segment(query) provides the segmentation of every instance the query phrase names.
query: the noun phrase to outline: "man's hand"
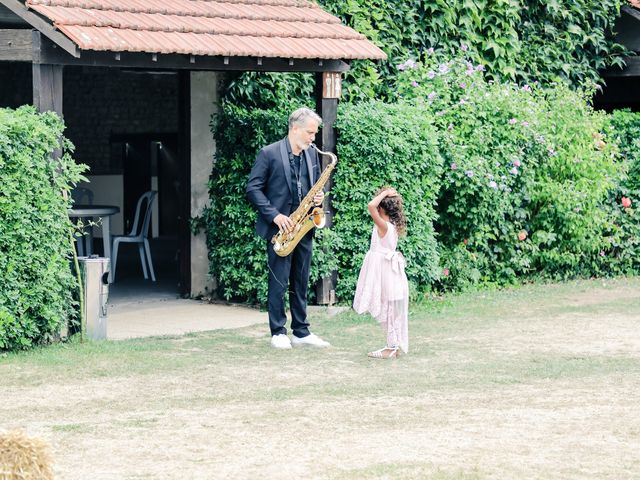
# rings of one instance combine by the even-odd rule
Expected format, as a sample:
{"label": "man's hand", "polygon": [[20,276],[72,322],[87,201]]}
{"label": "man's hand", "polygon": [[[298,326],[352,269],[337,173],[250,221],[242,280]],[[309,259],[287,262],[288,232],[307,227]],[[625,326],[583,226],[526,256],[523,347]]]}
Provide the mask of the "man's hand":
{"label": "man's hand", "polygon": [[325,194],[322,190],[314,196],[313,200],[315,205],[318,206],[322,204],[325,196]]}
{"label": "man's hand", "polygon": [[290,232],[293,228],[293,223],[290,218],[282,214],[278,214],[274,219],[273,221],[278,227],[281,232]]}

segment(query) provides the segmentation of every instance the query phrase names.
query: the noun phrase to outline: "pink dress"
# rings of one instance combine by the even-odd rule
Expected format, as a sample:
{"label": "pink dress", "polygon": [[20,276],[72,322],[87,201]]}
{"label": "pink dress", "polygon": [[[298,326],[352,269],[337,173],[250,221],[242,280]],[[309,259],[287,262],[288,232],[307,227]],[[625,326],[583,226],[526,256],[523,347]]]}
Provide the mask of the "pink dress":
{"label": "pink dress", "polygon": [[387,346],[399,346],[404,352],[408,352],[408,284],[405,272],[405,260],[401,253],[396,250],[398,239],[397,231],[394,225],[387,222],[388,229],[386,235],[381,239],[375,224],[372,232],[370,248],[364,259],[357,284],[353,307],[358,314],[368,312],[380,322],[387,335]]}

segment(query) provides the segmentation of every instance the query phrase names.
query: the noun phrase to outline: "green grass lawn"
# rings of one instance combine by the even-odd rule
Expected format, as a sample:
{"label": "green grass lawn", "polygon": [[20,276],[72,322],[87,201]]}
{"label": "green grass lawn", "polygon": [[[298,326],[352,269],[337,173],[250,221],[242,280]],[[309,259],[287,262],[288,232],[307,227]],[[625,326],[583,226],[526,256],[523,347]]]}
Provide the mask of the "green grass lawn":
{"label": "green grass lawn", "polygon": [[24,430],[51,443],[56,474],[63,479],[222,478],[414,478],[419,479],[552,478],[640,478],[640,415],[636,412],[640,393],[640,278],[528,286],[509,290],[451,295],[412,306],[410,316],[410,353],[397,360],[367,359],[366,352],[383,346],[384,336],[372,318],[351,313],[311,318],[314,332],[333,343],[328,350],[296,349],[282,352],[271,348],[265,326],[171,337],[109,342],[73,343],[0,356],[0,428]]}

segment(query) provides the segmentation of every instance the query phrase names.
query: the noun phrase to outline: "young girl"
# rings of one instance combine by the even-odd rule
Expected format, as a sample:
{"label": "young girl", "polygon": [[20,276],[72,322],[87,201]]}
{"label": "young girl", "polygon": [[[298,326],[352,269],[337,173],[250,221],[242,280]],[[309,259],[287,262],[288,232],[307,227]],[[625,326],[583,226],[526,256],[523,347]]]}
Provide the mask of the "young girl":
{"label": "young girl", "polygon": [[405,261],[400,252],[396,251],[398,236],[405,234],[406,222],[401,197],[394,188],[385,187],[377,192],[376,196],[368,203],[368,210],[375,224],[372,232],[370,248],[365,257],[358,280],[353,306],[357,313],[368,312],[380,322],[387,335],[387,343],[385,348],[368,353],[368,357],[385,359],[398,357],[400,348],[404,353],[408,353],[408,284],[405,272]]}

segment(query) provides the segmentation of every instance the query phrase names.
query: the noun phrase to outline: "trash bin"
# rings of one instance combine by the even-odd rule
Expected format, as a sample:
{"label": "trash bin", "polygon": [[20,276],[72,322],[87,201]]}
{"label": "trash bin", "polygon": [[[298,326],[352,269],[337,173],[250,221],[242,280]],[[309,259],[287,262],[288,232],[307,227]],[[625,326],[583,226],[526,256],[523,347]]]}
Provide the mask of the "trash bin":
{"label": "trash bin", "polygon": [[108,278],[110,267],[108,258],[100,257],[93,255],[89,257],[78,257],[83,284],[84,292],[84,310],[86,325],[86,333],[88,338],[101,340],[107,338],[107,304],[109,288]]}

